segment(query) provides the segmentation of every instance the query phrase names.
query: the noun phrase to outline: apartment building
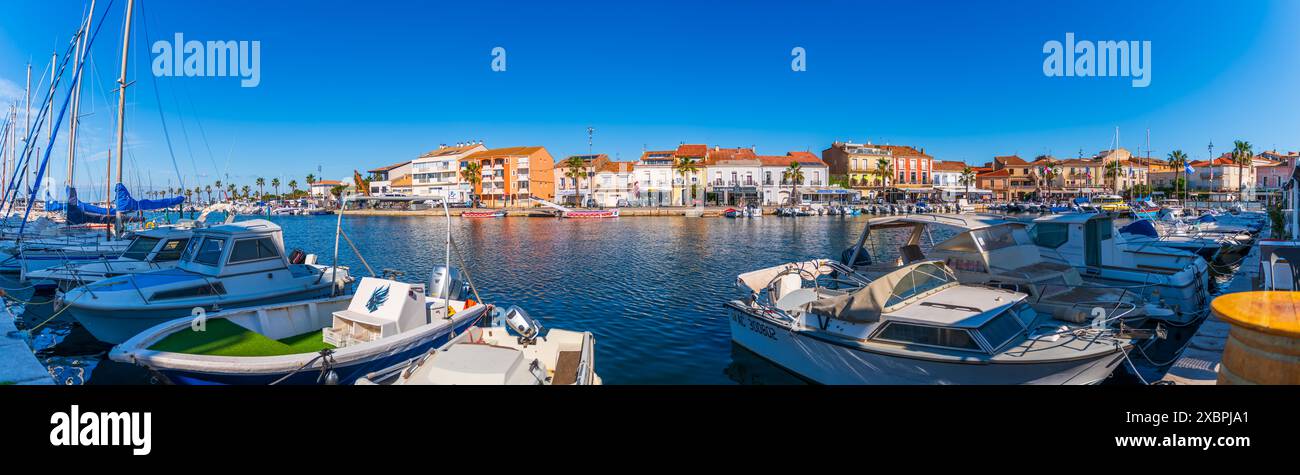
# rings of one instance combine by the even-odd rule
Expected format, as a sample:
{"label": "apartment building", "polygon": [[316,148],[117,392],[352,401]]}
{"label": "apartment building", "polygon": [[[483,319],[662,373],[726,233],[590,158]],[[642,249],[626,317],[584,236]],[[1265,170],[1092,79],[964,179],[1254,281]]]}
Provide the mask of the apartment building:
{"label": "apartment building", "polygon": [[[543,146],[521,146],[485,150],[472,153],[459,160],[462,168],[472,162],[480,165],[480,182],[472,185],[473,194],[477,195],[481,201],[494,205],[527,205],[530,197],[552,200],[555,198],[554,159]],[[463,184],[467,190],[471,189],[469,184]]]}
{"label": "apartment building", "polygon": [[412,175],[411,193],[416,196],[425,196],[436,199],[445,199],[452,202],[460,202],[468,200],[467,189],[461,186],[460,161],[471,154],[488,150],[481,142],[467,142],[451,145],[441,144],[438,148],[422,155],[412,162]]}

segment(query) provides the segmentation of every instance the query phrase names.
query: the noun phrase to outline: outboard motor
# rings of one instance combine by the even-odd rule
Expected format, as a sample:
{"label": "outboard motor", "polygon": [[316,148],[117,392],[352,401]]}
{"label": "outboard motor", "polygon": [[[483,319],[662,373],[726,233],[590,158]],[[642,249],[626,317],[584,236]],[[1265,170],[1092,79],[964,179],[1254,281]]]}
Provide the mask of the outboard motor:
{"label": "outboard motor", "polygon": [[508,309],[504,318],[507,325],[519,335],[519,343],[524,344],[533,342],[541,330],[542,325],[531,317],[528,313],[518,306],[512,306]]}
{"label": "outboard motor", "polygon": [[295,249],[289,254],[288,259],[290,264],[303,264],[306,258],[306,254],[300,249]]}
{"label": "outboard motor", "polygon": [[457,269],[437,264],[432,270],[427,291],[429,296],[446,300],[453,300],[464,301],[472,294],[469,285],[461,272]]}

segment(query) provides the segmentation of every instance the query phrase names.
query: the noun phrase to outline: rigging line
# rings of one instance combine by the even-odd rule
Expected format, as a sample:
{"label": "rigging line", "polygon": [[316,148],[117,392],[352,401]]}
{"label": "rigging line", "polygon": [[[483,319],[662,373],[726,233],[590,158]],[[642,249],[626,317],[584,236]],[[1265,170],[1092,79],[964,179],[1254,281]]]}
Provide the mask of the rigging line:
{"label": "rigging line", "polygon": [[[53,109],[54,89],[51,88],[42,102],[33,128],[27,131],[24,140],[24,147],[21,160],[23,164],[20,171],[16,161],[14,173],[10,186],[5,190],[5,194],[0,199],[0,207],[4,206],[5,202],[8,201],[8,209],[12,209],[20,188],[28,184],[17,184],[18,177],[23,177],[23,181],[26,182],[26,173],[33,151],[37,146],[33,138],[39,136],[39,132],[43,127],[46,119]],[[55,89],[62,77],[73,51],[76,42],[75,40],[69,43],[69,48],[65,54],[54,84]],[[9,215],[6,211],[3,220],[4,224],[8,222]],[[85,33],[79,29],[78,34],[74,35],[74,39]],[[13,200],[8,200],[12,190]],[[55,134],[51,133],[51,137]]]}
{"label": "rigging line", "polygon": [[[49,143],[51,146],[57,137],[59,126],[71,100],[75,88],[68,88],[63,106],[60,110],[58,118],[51,124]],[[34,188],[39,188],[42,177],[51,154],[51,147],[47,145],[39,167]],[[18,235],[20,240],[24,233],[27,221],[34,203],[35,191],[28,201]],[[88,50],[92,46],[103,24],[103,17],[95,31],[88,39],[85,45]],[[77,62],[73,75],[80,74],[84,66],[84,60]],[[65,68],[73,50],[71,46],[65,56]],[[110,0],[107,8],[111,8],[113,0]],[[53,94],[49,100],[53,101]],[[51,113],[53,108],[51,103]]]}
{"label": "rigging line", "polygon": [[173,84],[169,89],[173,98],[176,109],[177,119],[180,123],[183,137],[185,141],[187,154],[188,154],[196,177],[196,182],[200,181],[197,167],[187,129],[184,116],[180,108],[180,102],[176,90],[177,87]]}
{"label": "rigging line", "polygon": [[223,171],[217,165],[209,142],[206,137],[206,134],[202,125],[201,119],[193,100],[193,97],[188,87],[184,87],[184,92],[189,102],[193,116],[200,133],[200,137],[206,149],[215,174],[217,175],[217,178],[222,178]]}
{"label": "rigging line", "polygon": [[[182,189],[185,187],[183,177],[179,169],[166,121],[164,115],[163,107],[158,90],[158,81],[156,75],[150,74],[154,88],[153,90],[159,116],[168,150],[179,184]],[[148,29],[149,22],[143,0],[141,0],[141,10],[143,29],[146,44],[152,44]]]}

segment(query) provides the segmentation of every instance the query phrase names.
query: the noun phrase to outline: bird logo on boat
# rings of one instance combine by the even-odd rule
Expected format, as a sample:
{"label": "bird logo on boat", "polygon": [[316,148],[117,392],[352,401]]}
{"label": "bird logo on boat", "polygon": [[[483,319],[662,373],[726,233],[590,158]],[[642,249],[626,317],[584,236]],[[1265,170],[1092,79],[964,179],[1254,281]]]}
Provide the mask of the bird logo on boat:
{"label": "bird logo on boat", "polygon": [[383,286],[385,287],[375,289],[365,306],[369,312],[374,312],[387,301],[389,292],[389,286]]}

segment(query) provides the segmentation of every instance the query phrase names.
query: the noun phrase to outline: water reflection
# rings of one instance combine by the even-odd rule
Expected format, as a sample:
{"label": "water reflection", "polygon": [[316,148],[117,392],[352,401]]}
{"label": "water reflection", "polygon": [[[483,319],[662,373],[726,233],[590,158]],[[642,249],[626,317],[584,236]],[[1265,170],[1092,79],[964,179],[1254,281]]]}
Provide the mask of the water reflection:
{"label": "water reflection", "polygon": [[[731,344],[724,302],[739,295],[734,285],[737,274],[790,261],[837,256],[858,237],[866,217],[828,217],[733,219],[669,217],[632,217],[613,220],[567,220],[543,218],[452,219],[452,232],[483,298],[499,305],[519,305],[548,327],[592,331],[597,337],[596,369],[607,384],[787,384],[789,374]],[[345,217],[343,227],[376,274],[392,268],[403,272],[402,281],[426,281],[433,266],[444,261],[445,218],[428,217]],[[36,331],[33,344],[43,362],[53,369],[60,382],[124,384],[149,383],[149,375],[138,368],[105,360],[108,345],[97,342],[69,316],[59,316]],[[287,248],[318,254],[321,264],[333,261],[335,216],[276,216],[268,218],[282,225]],[[901,231],[874,232],[875,248],[889,256],[906,237]],[[346,243],[340,243],[338,259],[356,275],[369,275]],[[50,305],[31,305],[22,315],[21,326],[33,326],[50,316]],[[10,280],[4,287],[20,287]]]}

